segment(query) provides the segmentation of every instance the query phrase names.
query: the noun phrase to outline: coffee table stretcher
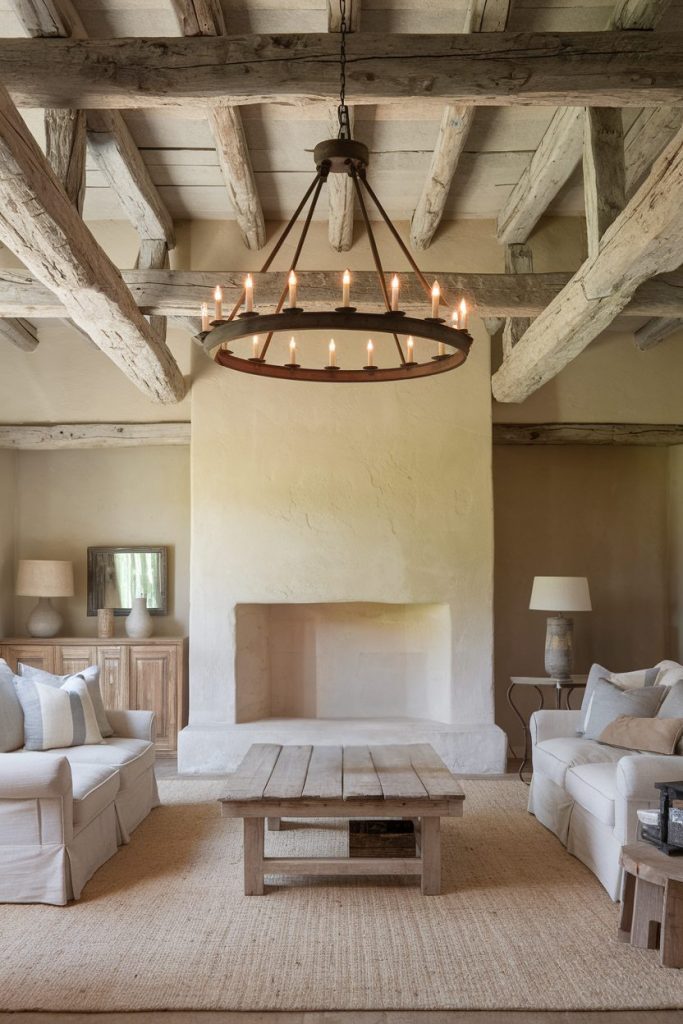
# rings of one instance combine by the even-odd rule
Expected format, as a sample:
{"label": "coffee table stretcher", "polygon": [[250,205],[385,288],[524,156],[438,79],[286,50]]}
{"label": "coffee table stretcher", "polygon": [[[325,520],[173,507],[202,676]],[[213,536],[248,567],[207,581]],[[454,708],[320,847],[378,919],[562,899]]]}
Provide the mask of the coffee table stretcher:
{"label": "coffee table stretcher", "polygon": [[[244,882],[246,895],[263,895],[265,875],[331,876],[407,875],[420,876],[423,895],[439,894],[441,889],[440,817],[462,815],[464,795],[459,783],[428,744],[367,747],[253,745],[230,780],[229,791],[221,801],[223,815],[244,818]],[[298,858],[266,857],[264,853],[265,819],[278,825],[281,817],[410,818],[420,821],[419,855],[413,858],[356,858],[342,857]]]}

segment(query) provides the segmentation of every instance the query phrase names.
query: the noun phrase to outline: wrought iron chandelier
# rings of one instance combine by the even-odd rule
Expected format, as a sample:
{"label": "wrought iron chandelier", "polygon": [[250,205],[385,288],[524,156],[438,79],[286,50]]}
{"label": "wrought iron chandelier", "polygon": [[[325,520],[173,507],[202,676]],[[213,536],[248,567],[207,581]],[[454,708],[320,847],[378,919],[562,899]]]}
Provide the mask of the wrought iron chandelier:
{"label": "wrought iron chandelier", "polygon": [[[419,378],[453,370],[465,362],[473,339],[467,330],[468,310],[464,297],[451,305],[435,280],[430,286],[366,178],[369,156],[367,146],[351,138],[349,112],[345,99],[346,39],[346,0],[340,0],[340,93],[338,109],[339,137],[318,143],[314,151],[316,175],[260,271],[267,272],[308,203],[304,221],[275,311],[261,314],[254,309],[254,284],[251,274],[247,274],[242,292],[226,319],[222,316],[222,289],[215,288],[215,318],[211,321],[207,304],[202,304],[202,329],[197,338],[208,353],[215,351],[215,362],[227,368],[268,377],[323,382],[370,382]],[[343,273],[341,283],[342,304],[325,311],[304,309],[300,304],[296,271],[320,194],[330,174],[345,174],[351,177],[371,250],[385,312],[364,312],[351,304],[351,276],[348,270]],[[388,284],[366,204],[366,195],[370,199],[426,292],[431,314],[422,318],[408,315],[399,308],[400,280],[396,273]],[[325,332],[324,359],[311,367],[298,363],[297,337],[308,331]],[[368,339],[364,349],[365,365],[352,368],[345,365],[343,343],[339,350],[334,340],[348,332],[361,333]],[[271,342],[275,334],[290,335],[284,362],[272,357]],[[392,356],[376,350],[375,337],[392,337],[398,363],[390,366]],[[246,340],[242,352],[231,349],[231,345]],[[420,339],[420,356],[418,360],[415,339]],[[439,315],[444,306],[447,317]]]}

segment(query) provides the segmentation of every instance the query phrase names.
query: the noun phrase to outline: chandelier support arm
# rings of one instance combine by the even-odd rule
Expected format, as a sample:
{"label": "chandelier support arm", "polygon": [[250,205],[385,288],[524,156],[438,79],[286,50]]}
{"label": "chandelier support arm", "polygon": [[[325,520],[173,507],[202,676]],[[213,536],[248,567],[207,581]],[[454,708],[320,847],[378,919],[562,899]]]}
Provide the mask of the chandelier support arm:
{"label": "chandelier support arm", "polygon": [[[391,312],[391,302],[389,296],[384,272],[375,238],[360,185],[355,167],[352,164],[350,172],[352,178],[368,237],[387,312]],[[407,363],[397,334],[393,334],[402,365]]]}
{"label": "chandelier support arm", "polygon": [[[290,272],[295,270],[309,230],[312,219],[322,188],[327,176],[324,172],[319,171],[301,205],[288,225],[286,231],[296,219],[308,196],[313,190],[313,195],[290,266]],[[264,360],[274,333],[270,331],[267,336],[261,350],[259,358]],[[288,285],[284,286],[276,307],[276,312],[280,312],[283,307],[288,290]],[[285,239],[281,238],[280,244]]]}

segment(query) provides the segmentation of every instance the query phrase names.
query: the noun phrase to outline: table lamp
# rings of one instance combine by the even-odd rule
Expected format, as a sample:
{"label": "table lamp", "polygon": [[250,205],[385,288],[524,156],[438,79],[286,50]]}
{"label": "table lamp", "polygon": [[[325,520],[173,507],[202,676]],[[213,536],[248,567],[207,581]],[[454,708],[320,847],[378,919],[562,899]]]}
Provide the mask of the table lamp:
{"label": "table lamp", "polygon": [[54,637],[62,627],[62,616],[51,604],[50,597],[74,596],[73,565],[71,561],[35,560],[20,560],[18,568],[16,594],[20,596],[34,596],[40,598],[27,621],[27,628],[30,636],[44,638]]}
{"label": "table lamp", "polygon": [[548,617],[545,650],[545,669],[549,676],[564,681],[570,680],[573,660],[573,620],[562,613],[592,610],[587,577],[565,577],[539,576],[534,578],[529,607],[532,610],[554,611],[554,615]]}

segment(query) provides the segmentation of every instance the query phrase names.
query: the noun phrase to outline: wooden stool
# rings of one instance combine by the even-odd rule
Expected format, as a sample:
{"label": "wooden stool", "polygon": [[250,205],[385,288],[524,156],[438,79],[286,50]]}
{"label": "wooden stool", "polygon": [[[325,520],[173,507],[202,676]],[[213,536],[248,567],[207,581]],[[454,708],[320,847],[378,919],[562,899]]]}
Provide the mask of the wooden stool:
{"label": "wooden stool", "polygon": [[649,844],[638,843],[622,848],[621,861],[624,871],[619,929],[619,939],[640,948],[659,949],[661,966],[683,968],[683,857],[668,856]]}

